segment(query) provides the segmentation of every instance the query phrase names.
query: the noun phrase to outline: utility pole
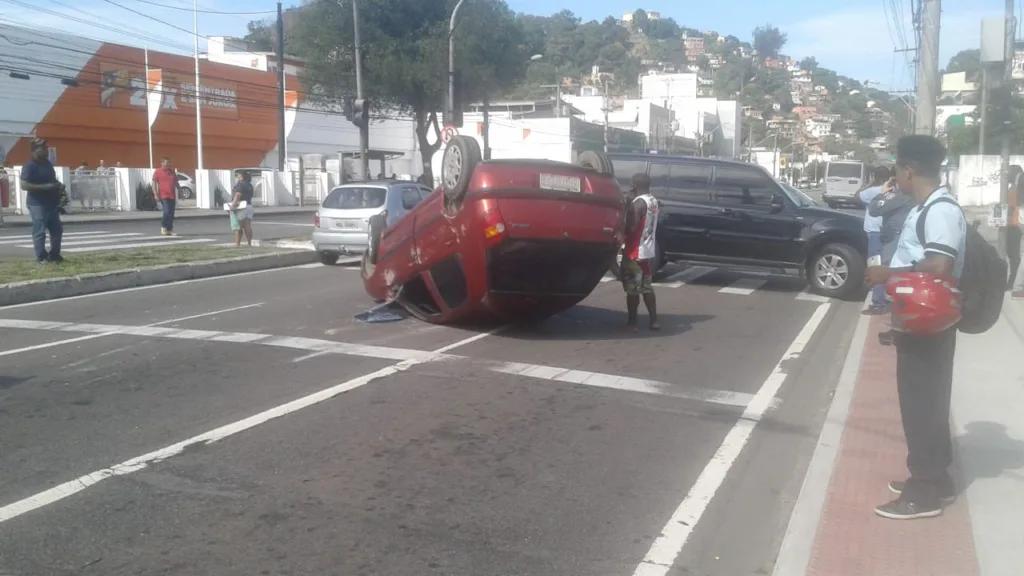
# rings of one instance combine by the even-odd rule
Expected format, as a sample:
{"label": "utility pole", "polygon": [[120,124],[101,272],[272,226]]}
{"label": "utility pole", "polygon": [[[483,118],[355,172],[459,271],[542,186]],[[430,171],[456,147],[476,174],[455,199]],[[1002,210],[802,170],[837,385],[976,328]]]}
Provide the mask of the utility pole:
{"label": "utility pole", "polygon": [[[352,4],[354,31],[354,50],[356,73],[356,81],[357,99],[363,102],[363,106],[367,105],[364,97],[362,77],[362,66],[358,4],[358,0],[351,0]],[[368,181],[370,177],[369,162],[369,117],[366,113],[366,120],[359,123],[358,125],[360,133],[360,151],[361,171],[363,182]]]}
{"label": "utility pole", "polygon": [[978,155],[985,155],[986,126],[987,118],[987,109],[989,105],[988,69],[985,63],[981,63],[981,106],[979,130],[979,136]]}
{"label": "utility pole", "polygon": [[608,84],[607,79],[604,79],[603,92],[604,134],[604,152],[609,153],[609,118],[610,106],[608,94]]}
{"label": "utility pole", "polygon": [[482,129],[483,151],[483,160],[491,160],[491,152],[489,136],[489,111],[490,99],[488,94],[485,94],[482,101],[483,104],[482,117],[483,124]]}
{"label": "utility pole", "polygon": [[278,170],[283,172],[286,168],[286,137],[287,139],[285,116],[285,75],[284,52],[284,27],[282,2],[278,0],[277,5],[277,53],[278,75],[278,113],[279,135],[278,149],[279,155]]}
{"label": "utility pole", "polygon": [[458,12],[465,0],[459,0],[456,4],[452,12],[449,23],[448,50],[448,92],[446,100],[445,121],[446,124],[453,123],[455,111],[455,86],[456,82],[455,73],[454,37],[455,21]]}
{"label": "utility pole", "polygon": [[194,18],[194,55],[195,81],[194,92],[196,112],[197,165],[197,172],[196,174],[197,180],[200,176],[198,172],[204,169],[203,154],[202,123],[201,103],[202,101],[200,84],[199,57],[198,7],[197,0],[194,0],[193,12]]}
{"label": "utility pole", "polygon": [[[917,75],[918,80],[917,93],[917,104],[915,130],[916,134],[934,135],[935,129],[935,119],[938,88],[938,61],[940,18],[941,9],[940,0],[922,0],[922,26]],[[1011,5],[1013,0],[1007,0]]]}
{"label": "utility pole", "polygon": [[[1001,100],[1000,105],[1008,108],[1002,116],[1008,124],[1000,127],[1002,137],[1001,146],[1000,189],[1000,203],[1006,205],[1009,197],[1008,182],[1009,161],[1011,142],[1011,127],[1009,123],[1012,116],[1013,86],[1012,74],[1015,51],[1015,4],[1013,0],[1005,0],[1005,35],[1003,85],[1002,90],[1007,98]],[[1005,246],[1005,228],[1001,228],[1003,238],[1000,244]]]}

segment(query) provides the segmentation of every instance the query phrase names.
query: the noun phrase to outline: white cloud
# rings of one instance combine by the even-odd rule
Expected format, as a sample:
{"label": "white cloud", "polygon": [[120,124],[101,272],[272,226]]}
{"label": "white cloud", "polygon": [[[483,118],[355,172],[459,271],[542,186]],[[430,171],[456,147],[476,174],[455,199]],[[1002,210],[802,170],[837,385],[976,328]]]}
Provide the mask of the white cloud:
{"label": "white cloud", "polygon": [[[913,73],[908,64],[913,54],[895,53],[895,74],[893,68],[896,31],[887,26],[885,13],[881,7],[875,5],[849,8],[825,15],[818,16],[781,27],[790,35],[784,51],[796,57],[814,56],[821,65],[858,80],[872,80],[887,86],[894,83],[894,89],[906,89],[913,85]],[[961,50],[979,47],[981,19],[991,17],[1002,17],[999,11],[974,10],[970,11],[943,12],[940,26],[940,45],[939,68],[945,67],[951,57]],[[915,43],[908,15],[904,15],[906,41],[912,49]]]}

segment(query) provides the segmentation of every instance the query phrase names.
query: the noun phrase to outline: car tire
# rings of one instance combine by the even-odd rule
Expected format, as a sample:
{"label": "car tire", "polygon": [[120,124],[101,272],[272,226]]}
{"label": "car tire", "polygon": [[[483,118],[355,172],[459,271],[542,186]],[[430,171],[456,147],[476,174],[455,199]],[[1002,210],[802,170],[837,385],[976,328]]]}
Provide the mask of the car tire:
{"label": "car tire", "polygon": [[180,187],[180,193],[181,199],[185,200],[189,200],[193,198],[194,194],[191,188],[187,187]]}
{"label": "car tire", "polygon": [[582,167],[604,174],[614,177],[614,166],[611,160],[604,153],[593,151],[584,151],[579,154],[577,159],[576,164]]}
{"label": "car tire", "polygon": [[863,290],[863,279],[866,263],[864,256],[850,245],[842,243],[830,243],[817,250],[806,264],[806,276],[810,290],[814,293],[826,297],[847,300],[859,296]]}
{"label": "car tire", "polygon": [[339,259],[339,255],[322,251],[318,253],[320,261],[323,265],[330,266],[336,265]]}
{"label": "car tire", "polygon": [[452,204],[460,204],[469,188],[471,178],[476,165],[482,161],[482,155],[480,147],[475,138],[464,136],[455,136],[448,143],[445,149],[442,160],[442,186],[445,199]]}
{"label": "car tire", "polygon": [[366,259],[369,264],[377,265],[379,247],[383,230],[384,230],[386,223],[384,214],[375,214],[369,218],[368,227],[369,227],[368,238],[368,242],[366,250]]}

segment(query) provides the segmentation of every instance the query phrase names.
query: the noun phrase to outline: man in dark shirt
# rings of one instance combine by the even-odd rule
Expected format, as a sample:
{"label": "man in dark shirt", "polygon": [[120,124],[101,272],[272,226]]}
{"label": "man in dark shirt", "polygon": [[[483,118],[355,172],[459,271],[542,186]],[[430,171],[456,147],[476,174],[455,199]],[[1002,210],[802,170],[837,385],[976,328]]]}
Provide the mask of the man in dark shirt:
{"label": "man in dark shirt", "polygon": [[[60,253],[63,230],[59,212],[59,198],[63,186],[56,177],[55,168],[49,160],[48,145],[44,139],[34,139],[30,145],[31,158],[23,167],[21,173],[21,187],[26,190],[26,203],[31,215],[33,244],[37,260],[41,263],[61,263],[63,259]],[[46,249],[46,231],[50,233],[50,251]]]}

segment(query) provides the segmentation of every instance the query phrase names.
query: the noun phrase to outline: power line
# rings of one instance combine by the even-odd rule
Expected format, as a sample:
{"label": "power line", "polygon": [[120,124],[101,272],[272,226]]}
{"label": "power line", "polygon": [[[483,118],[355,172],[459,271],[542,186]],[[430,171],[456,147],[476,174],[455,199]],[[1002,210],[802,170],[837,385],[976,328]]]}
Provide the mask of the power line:
{"label": "power line", "polygon": [[244,12],[220,11],[202,9],[195,10],[192,8],[172,6],[146,0],[134,0],[134,1],[150,5],[161,8],[175,10],[191,12],[196,11],[203,14],[224,15],[245,15],[249,16],[266,15],[271,15],[276,13],[273,11]]}

